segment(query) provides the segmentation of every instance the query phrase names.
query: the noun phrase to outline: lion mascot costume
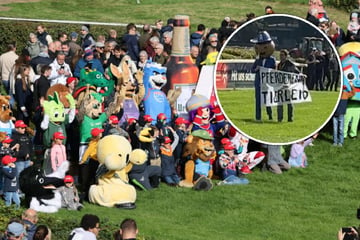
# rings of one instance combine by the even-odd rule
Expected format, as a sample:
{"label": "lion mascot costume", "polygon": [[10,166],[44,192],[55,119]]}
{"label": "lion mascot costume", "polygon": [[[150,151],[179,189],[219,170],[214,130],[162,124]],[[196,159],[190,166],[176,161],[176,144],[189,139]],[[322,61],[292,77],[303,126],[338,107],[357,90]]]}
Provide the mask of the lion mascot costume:
{"label": "lion mascot costume", "polygon": [[203,130],[195,130],[188,138],[187,143],[184,148],[183,152],[183,156],[186,160],[184,168],[184,179],[178,184],[183,187],[192,187],[196,190],[210,190],[213,185],[210,179],[212,178],[213,172],[212,168],[211,161],[215,159],[216,155],[216,151],[214,146],[212,142],[214,138],[207,131]]}

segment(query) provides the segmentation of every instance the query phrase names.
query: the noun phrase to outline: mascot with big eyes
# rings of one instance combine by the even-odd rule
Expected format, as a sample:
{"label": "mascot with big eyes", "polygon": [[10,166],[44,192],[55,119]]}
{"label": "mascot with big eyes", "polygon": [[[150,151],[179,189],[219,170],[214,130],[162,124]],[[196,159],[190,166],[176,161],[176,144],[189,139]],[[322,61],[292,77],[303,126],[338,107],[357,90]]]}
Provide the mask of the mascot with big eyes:
{"label": "mascot with big eyes", "polygon": [[[251,69],[253,73],[256,73],[255,78],[255,111],[256,111],[255,115],[256,121],[261,121],[261,86],[260,71],[260,67],[275,69],[276,67],[276,59],[272,55],[275,49],[275,45],[267,31],[260,31],[258,34],[256,39],[251,39],[251,42],[255,44],[254,48],[257,55],[257,57]],[[266,107],[266,111],[270,120],[272,120],[272,111],[271,107]]]}
{"label": "mascot with big eyes", "polygon": [[43,171],[39,166],[35,165],[29,167],[24,169],[21,173],[19,179],[20,187],[21,191],[25,194],[25,200],[27,205],[31,208],[39,212],[54,213],[58,211],[61,207],[61,195],[56,189],[64,185],[64,180],[65,174],[68,169],[69,165],[68,163],[62,165],[57,171],[50,174],[46,176]]}
{"label": "mascot with big eyes", "polygon": [[215,159],[216,155],[215,147],[212,142],[214,138],[207,131],[203,130],[197,130],[192,132],[188,139],[183,151],[183,158],[186,159],[184,170],[184,179],[178,184],[183,187],[192,187],[196,190],[210,190],[213,185],[211,179],[213,172],[212,166],[210,160]]}
{"label": "mascot with big eyes", "polygon": [[90,202],[103,206],[110,207],[114,207],[127,209],[131,209],[135,208],[136,195],[136,191],[134,187],[128,183],[128,178],[127,174],[130,170],[132,166],[131,164],[143,164],[146,160],[146,153],[141,149],[132,150],[131,145],[128,140],[121,136],[115,135],[108,135],[100,140],[97,146],[97,157],[100,164],[97,174],[98,179],[97,184],[90,187],[89,194],[89,198]]}
{"label": "mascot with big eyes", "polygon": [[12,110],[10,106],[9,99],[10,101],[10,96],[0,96],[0,141],[4,140],[6,135],[11,136],[12,131],[14,128],[14,124],[12,120],[13,118],[13,114]]}
{"label": "mascot with big eyes", "polygon": [[66,115],[64,105],[61,101],[58,92],[54,92],[52,96],[48,94],[48,100],[42,103],[44,111],[44,116],[40,126],[44,130],[43,141],[45,148],[51,148],[52,139],[54,132],[62,132],[66,137],[65,125],[70,123],[74,120],[75,116],[75,101],[71,94],[69,93],[64,96],[69,104],[69,111]]}
{"label": "mascot with big eyes", "polygon": [[167,84],[166,72],[167,68],[163,67],[159,64],[154,62],[148,62],[144,68],[144,76],[145,96],[143,100],[144,104],[145,111],[145,115],[150,115],[153,120],[152,124],[156,125],[156,119],[159,114],[164,114],[168,120],[172,118],[172,108],[177,99],[181,93],[181,89],[179,88],[175,90],[172,89],[168,90],[167,95],[161,90]]}
{"label": "mascot with big eyes", "polygon": [[[345,117],[344,124],[344,135],[345,139],[348,135],[351,139],[357,137],[357,133],[358,125],[360,118],[360,80],[359,76],[360,72],[359,70],[360,60],[360,42],[349,42],[342,45],[339,49],[339,54],[341,57],[341,61],[343,73],[343,92],[352,92],[353,87],[356,93],[348,100]],[[349,84],[352,83],[352,86]]]}

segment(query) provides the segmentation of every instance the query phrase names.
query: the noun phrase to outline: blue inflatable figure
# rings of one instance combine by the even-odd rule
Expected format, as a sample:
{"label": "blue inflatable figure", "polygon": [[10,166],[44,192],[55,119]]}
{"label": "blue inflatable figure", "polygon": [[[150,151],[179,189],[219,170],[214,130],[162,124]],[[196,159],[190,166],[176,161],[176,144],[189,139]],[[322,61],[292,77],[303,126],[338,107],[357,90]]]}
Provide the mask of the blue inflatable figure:
{"label": "blue inflatable figure", "polygon": [[169,102],[165,93],[161,90],[163,86],[165,86],[167,82],[166,73],[166,67],[162,67],[160,64],[153,62],[148,62],[144,68],[144,78],[143,78],[145,90],[145,96],[143,100],[145,112],[145,115],[150,115],[154,119],[152,123],[155,126],[158,114],[163,113],[165,114],[167,119],[171,121],[171,107]]}

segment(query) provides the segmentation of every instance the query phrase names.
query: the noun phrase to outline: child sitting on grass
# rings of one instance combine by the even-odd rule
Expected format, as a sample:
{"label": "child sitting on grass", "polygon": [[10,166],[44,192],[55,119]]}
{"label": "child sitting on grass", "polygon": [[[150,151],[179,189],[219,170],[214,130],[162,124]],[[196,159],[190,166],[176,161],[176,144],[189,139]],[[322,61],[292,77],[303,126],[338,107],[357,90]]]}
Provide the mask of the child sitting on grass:
{"label": "child sitting on grass", "polygon": [[318,134],[317,132],[316,134],[309,138],[304,141],[298,142],[293,144],[291,147],[290,155],[288,163],[293,167],[299,168],[300,167],[304,168],[308,166],[307,157],[304,151],[305,147],[309,145],[313,142],[313,140],[317,138]]}
{"label": "child sitting on grass", "polygon": [[74,180],[72,176],[70,175],[66,175],[64,179],[65,186],[60,187],[59,190],[60,193],[62,198],[61,203],[62,201],[62,208],[66,208],[69,210],[78,210],[80,211],[83,207],[83,206],[80,202],[80,200],[77,188],[74,184]]}

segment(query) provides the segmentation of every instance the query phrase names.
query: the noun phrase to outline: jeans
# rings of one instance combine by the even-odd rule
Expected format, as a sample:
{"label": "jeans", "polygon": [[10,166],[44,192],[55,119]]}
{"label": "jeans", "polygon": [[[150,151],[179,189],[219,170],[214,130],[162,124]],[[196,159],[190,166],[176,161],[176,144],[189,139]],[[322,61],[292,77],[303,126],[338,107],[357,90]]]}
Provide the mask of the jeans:
{"label": "jeans", "polygon": [[6,206],[10,206],[12,202],[13,201],[16,205],[17,208],[21,207],[20,206],[20,200],[18,192],[4,192],[5,204]]}
{"label": "jeans", "polygon": [[338,116],[333,116],[333,143],[336,144],[343,144],[344,142],[344,116],[343,114]]}
{"label": "jeans", "polygon": [[171,175],[162,177],[164,178],[162,179],[168,184],[178,184],[180,181],[179,177],[175,174]]}
{"label": "jeans", "polygon": [[240,178],[236,176],[232,175],[229,176],[223,180],[224,184],[232,185],[235,184],[248,184],[249,182],[249,180],[245,178]]}
{"label": "jeans", "polygon": [[15,163],[17,170],[17,175],[19,178],[20,173],[26,168],[30,166],[30,160],[22,161],[17,160]]}

